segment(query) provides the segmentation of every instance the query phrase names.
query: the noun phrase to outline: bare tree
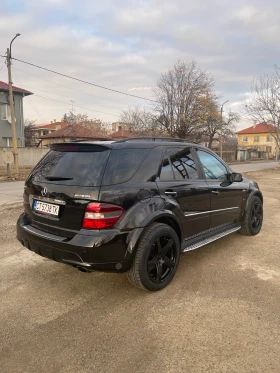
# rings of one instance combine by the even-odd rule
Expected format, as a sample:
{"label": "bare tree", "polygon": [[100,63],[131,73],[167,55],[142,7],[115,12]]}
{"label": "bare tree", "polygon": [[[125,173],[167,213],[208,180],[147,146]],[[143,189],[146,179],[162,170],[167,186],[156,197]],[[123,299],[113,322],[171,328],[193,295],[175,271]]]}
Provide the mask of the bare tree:
{"label": "bare tree", "polygon": [[162,127],[158,122],[155,114],[149,111],[138,106],[136,106],[123,111],[121,112],[120,118],[120,122],[125,123],[136,133],[140,135],[162,135],[163,131]]}
{"label": "bare tree", "polygon": [[34,133],[33,131],[35,127],[34,123],[36,122],[26,119],[24,122],[24,131],[25,145],[26,147],[30,147],[35,145],[34,138]]}
{"label": "bare tree", "polygon": [[230,135],[230,134],[228,135],[224,135],[223,138],[223,150],[226,151],[231,151],[235,150],[236,152],[238,143],[237,136],[234,134]]}
{"label": "bare tree", "polygon": [[233,136],[235,131],[235,124],[240,120],[240,116],[238,114],[231,111],[227,114],[225,114],[221,118],[220,108],[220,104],[218,100],[218,97],[213,94],[212,95],[204,98],[204,116],[201,125],[197,126],[197,130],[202,134],[204,140],[209,145],[207,145],[211,150],[214,140],[220,140],[220,132],[222,128],[222,134],[224,139],[229,136]]}
{"label": "bare tree", "polygon": [[103,135],[106,135],[109,127],[109,124],[99,119],[93,118],[95,119],[89,118],[88,114],[74,114],[71,110],[68,114],[64,114],[63,118],[67,120],[69,123],[73,125],[78,124],[82,125],[87,128],[91,130],[95,131]]}
{"label": "bare tree", "polygon": [[183,138],[187,137],[196,138],[198,134],[201,135],[197,129],[201,123],[204,112],[204,98],[209,95],[215,82],[211,75],[203,71],[198,66],[194,60],[188,63],[182,62],[176,62],[173,68],[162,74],[157,83],[154,92],[157,103],[155,105],[154,109],[158,117],[157,120],[171,136]]}
{"label": "bare tree", "polygon": [[276,142],[278,149],[280,145],[280,75],[279,68],[276,66],[272,75],[265,74],[261,76],[254,79],[251,85],[251,94],[249,99],[245,106],[245,110],[249,118],[256,121],[261,122],[265,122],[268,130],[274,138]]}

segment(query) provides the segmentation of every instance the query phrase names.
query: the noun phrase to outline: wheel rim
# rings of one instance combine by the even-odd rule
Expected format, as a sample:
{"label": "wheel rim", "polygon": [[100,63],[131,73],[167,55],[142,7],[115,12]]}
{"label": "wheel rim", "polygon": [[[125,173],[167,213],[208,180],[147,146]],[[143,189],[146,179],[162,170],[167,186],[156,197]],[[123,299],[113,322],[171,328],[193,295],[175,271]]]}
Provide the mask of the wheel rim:
{"label": "wheel rim", "polygon": [[156,241],[152,243],[147,263],[148,274],[151,280],[156,283],[161,283],[169,278],[173,271],[176,263],[176,252],[175,243],[171,236],[165,235],[159,237]]}
{"label": "wheel rim", "polygon": [[256,231],[260,228],[262,221],[262,207],[260,203],[256,201],[252,208],[251,215],[251,225],[253,230]]}

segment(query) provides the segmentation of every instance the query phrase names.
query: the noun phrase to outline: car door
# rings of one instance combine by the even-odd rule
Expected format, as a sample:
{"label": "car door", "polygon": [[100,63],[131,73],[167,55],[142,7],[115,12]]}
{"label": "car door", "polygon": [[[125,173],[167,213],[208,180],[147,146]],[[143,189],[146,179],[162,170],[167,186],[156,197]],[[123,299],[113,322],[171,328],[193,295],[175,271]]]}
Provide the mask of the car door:
{"label": "car door", "polygon": [[178,204],[177,214],[180,215],[183,228],[184,238],[197,234],[209,228],[210,224],[210,193],[209,188],[205,180],[203,179],[201,171],[197,167],[191,148],[187,147],[165,147],[159,179],[157,183],[161,195],[167,202],[169,201],[174,205]]}
{"label": "car door", "polygon": [[229,181],[229,176],[230,172],[227,166],[214,155],[206,150],[198,149],[196,151],[198,157],[207,183],[211,194],[211,228],[220,226],[222,224],[234,222],[240,218],[243,195],[242,183]]}

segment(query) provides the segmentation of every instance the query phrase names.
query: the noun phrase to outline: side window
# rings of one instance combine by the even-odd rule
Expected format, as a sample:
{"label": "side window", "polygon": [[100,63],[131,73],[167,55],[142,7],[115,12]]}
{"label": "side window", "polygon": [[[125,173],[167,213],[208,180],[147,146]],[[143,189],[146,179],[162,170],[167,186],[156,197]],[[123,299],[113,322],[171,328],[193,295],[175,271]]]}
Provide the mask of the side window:
{"label": "side window", "polygon": [[123,183],[131,178],[136,172],[146,156],[151,149],[119,149],[117,150],[112,150],[110,155],[104,176],[102,184],[107,185],[118,184]]}
{"label": "side window", "polygon": [[9,118],[11,116],[10,105],[4,104],[6,105],[1,105],[1,119],[3,120],[7,120],[7,118]]}
{"label": "side window", "polygon": [[227,168],[222,164],[219,160],[209,153],[201,150],[197,150],[197,154],[200,160],[206,179],[220,180],[223,181],[227,180],[227,176],[228,172]]}
{"label": "side window", "polygon": [[190,150],[189,148],[167,148],[165,154],[163,162],[162,167],[160,178],[161,181],[177,180],[190,179],[197,179],[198,177],[197,167],[196,166]]}

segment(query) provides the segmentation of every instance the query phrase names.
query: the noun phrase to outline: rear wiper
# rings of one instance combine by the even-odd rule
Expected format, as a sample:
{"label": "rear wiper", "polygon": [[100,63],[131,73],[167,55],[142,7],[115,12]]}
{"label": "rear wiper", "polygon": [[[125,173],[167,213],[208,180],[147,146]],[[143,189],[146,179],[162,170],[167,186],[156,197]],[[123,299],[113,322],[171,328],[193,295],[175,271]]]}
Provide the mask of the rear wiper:
{"label": "rear wiper", "polygon": [[64,177],[54,176],[47,176],[44,178],[50,181],[54,181],[69,180],[73,180],[73,178]]}

